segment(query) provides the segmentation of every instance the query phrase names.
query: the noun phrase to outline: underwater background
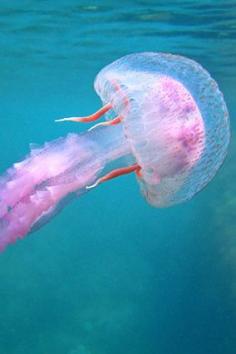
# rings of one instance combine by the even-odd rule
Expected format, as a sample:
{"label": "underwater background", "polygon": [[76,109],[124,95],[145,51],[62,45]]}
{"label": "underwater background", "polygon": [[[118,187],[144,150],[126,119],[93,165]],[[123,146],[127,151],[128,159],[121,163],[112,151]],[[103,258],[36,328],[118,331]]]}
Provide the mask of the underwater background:
{"label": "underwater background", "polygon": [[100,69],[117,58],[129,53],[143,51],[158,51],[182,54],[200,62],[217,81],[224,94],[231,118],[232,138],[228,156],[221,170],[207,188],[187,203],[166,209],[155,209],[148,205],[140,194],[139,187],[133,175],[116,179],[101,186],[67,206],[57,217],[34,234],[8,247],[0,256],[0,354],[119,354],[123,353],[138,354],[232,354],[236,352],[236,166],[235,122],[236,104],[236,1],[164,1],[98,1],[60,0],[54,1],[0,0],[0,147],[1,151],[0,174],[13,163],[22,159],[29,150],[29,143],[41,144],[71,131],[78,132],[88,127],[71,123],[55,124],[53,120],[64,116],[89,114],[100,107],[100,102],[93,89],[93,80]]}

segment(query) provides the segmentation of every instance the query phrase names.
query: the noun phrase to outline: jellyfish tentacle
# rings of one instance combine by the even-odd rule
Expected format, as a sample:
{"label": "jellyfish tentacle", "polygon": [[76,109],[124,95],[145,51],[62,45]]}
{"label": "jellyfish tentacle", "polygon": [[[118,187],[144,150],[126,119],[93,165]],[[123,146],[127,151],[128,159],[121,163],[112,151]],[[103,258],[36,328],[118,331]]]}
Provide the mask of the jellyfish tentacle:
{"label": "jellyfish tentacle", "polygon": [[141,168],[137,163],[130,166],[116,169],[115,169],[108,173],[104,176],[100,178],[93,184],[86,187],[86,189],[91,189],[97,186],[102,183],[120,176],[128,174],[134,172],[139,173],[137,172],[141,170]]}
{"label": "jellyfish tentacle", "polygon": [[139,169],[138,167],[137,170],[135,172],[137,177],[139,178],[143,178],[143,175],[141,167],[139,165]]}
{"label": "jellyfish tentacle", "polygon": [[122,121],[123,117],[122,116],[118,116],[114,118],[114,119],[107,121],[99,123],[96,124],[89,129],[89,131],[90,131],[98,127],[103,126],[112,126],[118,124]]}
{"label": "jellyfish tentacle", "polygon": [[88,116],[80,117],[73,117],[63,118],[55,120],[55,122],[60,122],[69,121],[78,122],[87,123],[98,120],[98,119],[112,108],[111,102],[104,105],[104,106],[94,113]]}

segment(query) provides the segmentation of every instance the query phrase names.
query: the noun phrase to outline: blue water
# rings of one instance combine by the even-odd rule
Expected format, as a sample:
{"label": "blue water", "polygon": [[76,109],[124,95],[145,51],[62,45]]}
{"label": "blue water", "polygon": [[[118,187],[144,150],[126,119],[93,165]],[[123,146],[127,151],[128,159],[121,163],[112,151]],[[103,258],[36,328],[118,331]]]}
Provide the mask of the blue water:
{"label": "blue water", "polygon": [[208,187],[188,203],[167,209],[156,209],[149,206],[141,196],[135,178],[127,176],[103,185],[72,203],[58,216],[36,233],[9,247],[0,256],[0,354],[7,354],[191,354],[232,354],[236,352],[236,237],[235,138],[236,20],[236,1],[164,1],[98,1],[88,2],[76,0],[40,1],[13,1],[0,0],[0,123],[1,173],[14,162],[20,160],[29,150],[29,143],[42,143],[67,133],[85,129],[77,124],[55,124],[54,119],[64,116],[88,114],[99,108],[100,103],[93,90],[93,81],[96,74],[102,67],[125,54],[138,51],[162,51],[182,54],[198,61],[210,71],[224,93],[231,117],[232,141],[227,159],[222,169]]}

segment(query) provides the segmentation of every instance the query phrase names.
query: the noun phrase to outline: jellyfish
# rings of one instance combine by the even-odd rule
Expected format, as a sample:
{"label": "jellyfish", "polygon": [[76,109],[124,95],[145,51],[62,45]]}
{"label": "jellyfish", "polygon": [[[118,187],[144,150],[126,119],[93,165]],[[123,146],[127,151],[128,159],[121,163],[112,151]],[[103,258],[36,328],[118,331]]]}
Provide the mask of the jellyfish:
{"label": "jellyfish", "polygon": [[[95,122],[92,128],[81,134],[72,133],[50,142],[46,142],[42,147],[32,148],[30,153],[23,161],[16,163],[0,177],[0,249],[2,250],[9,244],[36,230],[47,222],[55,215],[73,198],[91,190],[103,183],[116,177],[130,173],[134,174],[148,203],[156,207],[165,207],[181,203],[192,198],[195,194],[205,187],[214,176],[225,158],[230,137],[228,112],[223,96],[216,83],[205,69],[195,61],[181,56],[163,53],[146,52],[127,55],[106,66],[97,75],[94,86],[102,101],[103,107],[89,116],[62,118],[57,121],[72,121],[82,123]],[[101,122],[96,122],[104,115],[105,119]]]}

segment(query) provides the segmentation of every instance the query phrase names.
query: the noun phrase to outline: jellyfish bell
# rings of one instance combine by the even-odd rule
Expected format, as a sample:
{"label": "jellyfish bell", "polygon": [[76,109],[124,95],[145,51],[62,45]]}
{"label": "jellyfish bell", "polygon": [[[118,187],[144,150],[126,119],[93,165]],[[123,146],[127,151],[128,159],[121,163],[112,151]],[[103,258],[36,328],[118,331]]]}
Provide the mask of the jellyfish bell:
{"label": "jellyfish bell", "polygon": [[[97,112],[85,117],[72,117],[59,119],[58,121],[70,121],[83,123],[96,122],[89,130],[81,134],[73,133],[45,144],[42,148],[32,149],[31,153],[21,162],[13,165],[0,179],[0,249],[4,249],[6,245],[36,230],[47,222],[70,201],[72,196],[81,194],[111,179],[130,173],[135,173],[143,194],[148,202],[157,207],[166,207],[189,200],[212,179],[225,158],[230,137],[228,113],[224,98],[217,85],[206,70],[192,60],[179,56],[160,53],[138,53],[123,57],[107,66],[99,72],[95,80],[95,89],[104,104]],[[105,114],[106,121],[95,122]],[[119,160],[119,165],[114,168]]]}
{"label": "jellyfish bell", "polygon": [[229,141],[229,124],[227,108],[223,96],[216,83],[205,69],[194,61],[184,57],[170,54],[148,52],[128,55],[110,64],[100,71],[95,80],[95,89],[104,103],[110,102],[116,115],[121,116],[123,129],[141,171],[138,176],[142,191],[148,202],[157,207],[163,207],[182,202],[191,198],[211,180],[221,165],[225,157]]}
{"label": "jellyfish bell", "polygon": [[[226,155],[230,136],[228,114],[226,104],[217,84],[203,67],[193,60],[181,56],[162,53],[144,52],[125,56],[108,65],[99,72],[95,80],[95,89],[104,104],[102,109],[88,117],[74,117],[62,119],[83,122],[93,121],[105,114],[107,122],[99,123],[93,127],[114,125],[120,123],[136,163],[120,170],[120,175],[135,171],[143,194],[149,203],[158,207],[164,207],[179,203],[192,198],[197,193],[212,179],[222,163]],[[119,175],[119,169],[99,179],[88,189]]]}

